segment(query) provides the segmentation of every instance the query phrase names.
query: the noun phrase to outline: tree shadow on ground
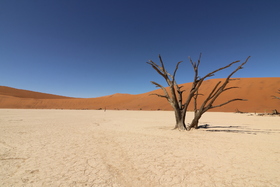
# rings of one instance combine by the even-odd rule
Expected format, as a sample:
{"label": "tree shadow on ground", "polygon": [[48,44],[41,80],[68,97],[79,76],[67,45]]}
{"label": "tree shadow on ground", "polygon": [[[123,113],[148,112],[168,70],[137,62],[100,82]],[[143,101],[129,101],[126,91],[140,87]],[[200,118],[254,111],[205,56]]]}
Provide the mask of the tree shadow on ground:
{"label": "tree shadow on ground", "polygon": [[236,133],[251,134],[256,135],[258,133],[270,134],[273,133],[280,133],[280,129],[254,129],[248,128],[245,126],[212,126],[208,124],[204,124],[206,125],[201,125],[197,127],[200,129],[205,129],[206,131],[213,132],[221,132]]}

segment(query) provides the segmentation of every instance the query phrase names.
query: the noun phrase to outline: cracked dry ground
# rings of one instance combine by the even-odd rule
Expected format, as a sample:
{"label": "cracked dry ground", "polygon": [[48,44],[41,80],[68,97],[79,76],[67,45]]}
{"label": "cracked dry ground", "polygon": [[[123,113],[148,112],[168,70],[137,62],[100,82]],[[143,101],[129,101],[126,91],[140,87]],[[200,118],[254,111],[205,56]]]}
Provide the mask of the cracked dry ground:
{"label": "cracked dry ground", "polygon": [[[118,186],[131,187],[145,186],[149,187],[162,186],[280,186],[280,151],[279,124],[280,118],[264,117],[252,117],[233,114],[214,113],[203,119],[207,123],[220,126],[239,125],[240,133],[218,132],[210,132],[203,129],[187,132],[171,131],[174,118],[172,112],[122,111],[86,111],[64,110],[16,110],[0,109],[0,186],[94,186],[99,187]],[[268,123],[268,121],[278,127],[268,129],[267,125],[251,126],[256,123]],[[216,115],[220,115],[220,125]],[[244,124],[238,124],[242,120]],[[237,118],[241,118],[239,122]]]}

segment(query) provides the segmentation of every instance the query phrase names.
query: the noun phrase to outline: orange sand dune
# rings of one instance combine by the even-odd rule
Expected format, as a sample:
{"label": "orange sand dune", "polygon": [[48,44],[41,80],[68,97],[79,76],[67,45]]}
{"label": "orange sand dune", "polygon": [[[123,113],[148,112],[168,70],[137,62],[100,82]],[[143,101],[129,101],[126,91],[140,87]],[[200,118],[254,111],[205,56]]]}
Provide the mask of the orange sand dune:
{"label": "orange sand dune", "polygon": [[[132,110],[173,110],[169,104],[164,98],[160,98],[156,96],[149,95],[155,93],[161,94],[163,92],[159,89],[146,93],[136,95],[124,94],[117,94],[95,98],[72,98],[23,90],[0,86],[0,108],[22,108],[53,109],[99,109]],[[232,82],[227,86],[238,86],[239,88],[226,91],[217,100],[215,104],[220,104],[230,99],[237,98],[247,99],[247,101],[237,101],[216,109],[210,111],[229,112],[234,112],[237,110],[244,112],[270,112],[275,109],[280,110],[280,100],[274,99],[270,96],[277,95],[276,91],[280,88],[280,77],[276,78],[241,78]],[[201,88],[200,93],[205,95],[202,98],[210,92],[213,87],[218,81],[221,81],[225,79],[211,79],[204,82]],[[192,83],[186,83],[182,84],[187,93]],[[189,106],[189,110],[193,110],[193,106]]]}
{"label": "orange sand dune", "polygon": [[38,92],[31,91],[19,89],[4,86],[0,86],[0,95],[12,96],[14,97],[25,98],[42,99],[57,99],[72,98],[70,97],[61,96],[57,95],[49,94]]}

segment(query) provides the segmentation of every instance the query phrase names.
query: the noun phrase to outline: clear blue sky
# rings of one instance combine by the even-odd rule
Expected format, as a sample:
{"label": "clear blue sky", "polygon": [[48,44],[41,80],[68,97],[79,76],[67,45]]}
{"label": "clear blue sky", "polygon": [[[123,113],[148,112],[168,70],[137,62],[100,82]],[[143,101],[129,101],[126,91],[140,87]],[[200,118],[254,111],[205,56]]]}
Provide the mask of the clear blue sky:
{"label": "clear blue sky", "polygon": [[[201,51],[203,55],[201,65],[201,76],[210,71],[236,60],[245,60],[250,54],[252,57],[244,69],[237,73],[234,77],[280,77],[280,0],[274,0],[82,0],[48,0],[44,1],[32,0],[0,0],[0,85],[42,92],[75,97],[96,97],[120,93],[140,94],[156,89],[150,82],[151,80],[164,83],[162,79],[146,62],[151,59],[158,63],[158,54],[162,55],[168,70],[172,71],[178,61],[184,61],[178,73],[178,83],[191,82],[193,75],[188,59],[190,55],[195,61]],[[226,77],[227,72],[216,74],[215,78]]]}

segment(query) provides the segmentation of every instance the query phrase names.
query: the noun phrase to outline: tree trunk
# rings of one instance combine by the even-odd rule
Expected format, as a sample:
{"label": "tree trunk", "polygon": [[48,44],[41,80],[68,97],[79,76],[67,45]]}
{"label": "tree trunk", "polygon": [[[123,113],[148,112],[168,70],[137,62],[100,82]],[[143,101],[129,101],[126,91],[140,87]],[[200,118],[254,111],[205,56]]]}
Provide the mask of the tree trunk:
{"label": "tree trunk", "polygon": [[203,113],[199,111],[197,112],[196,112],[194,117],[191,123],[187,128],[187,130],[191,130],[191,128],[193,128],[197,129],[198,128],[198,124],[199,120],[201,117]]}
{"label": "tree trunk", "polygon": [[182,111],[178,109],[175,109],[175,112],[176,124],[174,129],[185,130],[187,129],[185,123],[185,116],[186,116],[185,112]]}

